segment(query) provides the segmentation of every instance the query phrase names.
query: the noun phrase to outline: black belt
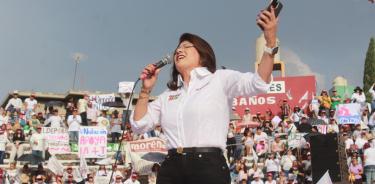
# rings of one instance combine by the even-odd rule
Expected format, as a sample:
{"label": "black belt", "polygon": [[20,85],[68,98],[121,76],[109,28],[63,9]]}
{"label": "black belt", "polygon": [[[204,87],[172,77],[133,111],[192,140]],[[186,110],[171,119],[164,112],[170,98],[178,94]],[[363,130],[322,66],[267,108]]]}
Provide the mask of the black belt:
{"label": "black belt", "polygon": [[180,148],[176,148],[168,150],[168,153],[169,155],[174,154],[194,153],[217,153],[221,154],[222,152],[223,151],[219,148],[215,147],[189,147],[185,148],[179,147]]}

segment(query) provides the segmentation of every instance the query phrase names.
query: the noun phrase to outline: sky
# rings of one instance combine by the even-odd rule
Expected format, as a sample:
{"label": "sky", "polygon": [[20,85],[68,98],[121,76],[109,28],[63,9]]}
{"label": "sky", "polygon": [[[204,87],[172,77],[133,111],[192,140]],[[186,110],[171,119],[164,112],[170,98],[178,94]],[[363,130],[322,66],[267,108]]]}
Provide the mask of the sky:
{"label": "sky", "polygon": [[[157,61],[176,48],[180,34],[187,32],[199,35],[209,42],[215,51],[218,65],[243,72],[254,71],[255,49],[255,41],[261,32],[256,23],[256,16],[269,2],[265,0],[107,0],[30,0],[26,1],[16,0],[0,0],[0,75],[1,79],[0,98],[14,90],[64,93],[72,89],[75,64],[73,56],[77,53],[84,55],[83,60],[78,64],[77,73],[76,90],[116,92],[120,81],[134,81],[144,66]],[[316,75],[318,82],[318,89],[329,89],[334,78],[339,75],[348,79],[349,84],[362,86],[363,68],[370,37],[375,37],[375,5],[363,0],[281,0],[285,6],[279,16],[279,27],[278,34],[281,50],[281,59],[286,62],[286,75]],[[164,67],[152,94],[157,95],[165,90],[171,68]]]}

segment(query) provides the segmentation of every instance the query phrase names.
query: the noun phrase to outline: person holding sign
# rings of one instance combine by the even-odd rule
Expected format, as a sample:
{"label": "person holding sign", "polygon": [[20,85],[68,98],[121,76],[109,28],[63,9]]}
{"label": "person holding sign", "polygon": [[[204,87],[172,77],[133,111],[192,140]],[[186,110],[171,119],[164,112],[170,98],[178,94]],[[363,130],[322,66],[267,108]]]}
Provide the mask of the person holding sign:
{"label": "person holding sign", "polygon": [[272,80],[271,74],[273,69],[274,57],[278,49],[276,41],[277,21],[274,9],[260,11],[257,19],[257,23],[263,31],[266,42],[266,46],[257,73],[242,73],[231,70],[216,70],[216,61],[214,52],[208,42],[196,35],[188,33],[182,34],[174,54],[174,60],[172,76],[167,90],[154,101],[149,103],[150,94],[156,82],[160,70],[150,63],[142,72],[141,77],[143,82],[137,103],[130,119],[134,133],[148,132],[160,124],[167,139],[168,154],[162,165],[157,177],[157,184],[174,184],[178,183],[193,184],[225,184],[230,183],[230,173],[223,152],[226,148],[226,140],[233,98],[239,96],[251,96],[267,92],[269,85]]}

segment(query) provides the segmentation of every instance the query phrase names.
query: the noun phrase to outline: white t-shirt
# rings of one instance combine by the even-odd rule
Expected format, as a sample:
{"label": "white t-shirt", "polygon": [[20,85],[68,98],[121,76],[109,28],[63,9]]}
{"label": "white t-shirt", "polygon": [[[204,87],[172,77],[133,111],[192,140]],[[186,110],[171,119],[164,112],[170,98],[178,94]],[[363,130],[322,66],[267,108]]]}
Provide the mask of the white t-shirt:
{"label": "white t-shirt", "polygon": [[265,181],[265,183],[263,184],[277,184],[275,180],[271,180],[273,181]]}
{"label": "white t-shirt", "polygon": [[367,149],[364,152],[365,160],[365,164],[363,165],[368,166],[370,165],[375,166],[375,148],[371,147]]}
{"label": "white t-shirt", "polygon": [[9,121],[9,116],[6,116],[0,115],[0,126],[3,124],[7,124]]}
{"label": "white t-shirt", "polygon": [[44,141],[44,136],[42,134],[38,133],[33,133],[30,139],[30,145],[31,143],[32,150],[36,150],[43,151],[44,147],[44,146],[43,143],[44,145],[43,139]]}
{"label": "white t-shirt", "polygon": [[22,105],[22,100],[19,98],[11,98],[8,102],[8,103],[5,108],[7,110],[10,105],[14,105],[12,106],[17,109],[21,109]]}
{"label": "white t-shirt", "polygon": [[367,143],[367,140],[364,139],[360,137],[358,137],[355,142],[355,144],[359,147],[357,148],[362,149],[365,143]]}
{"label": "white t-shirt", "polygon": [[27,110],[33,110],[35,105],[37,104],[37,100],[35,99],[31,100],[30,98],[26,98],[24,102],[28,105],[26,106]]}
{"label": "white t-shirt", "polygon": [[80,127],[80,125],[82,122],[81,116],[80,115],[76,115],[75,119],[74,116],[75,115],[69,115],[67,122],[68,122],[68,131],[79,131]]}
{"label": "white t-shirt", "polygon": [[274,160],[268,159],[265,161],[266,171],[269,172],[278,172],[279,170],[279,160],[277,159],[272,159]]}
{"label": "white t-shirt", "polygon": [[79,99],[78,104],[78,111],[79,113],[86,112],[88,107],[88,101],[84,99]]}
{"label": "white t-shirt", "polygon": [[134,181],[134,183],[130,177],[129,179],[128,179],[123,183],[126,184],[139,184],[141,183],[137,180]]}
{"label": "white t-shirt", "polygon": [[254,180],[250,183],[253,184],[263,184],[265,183],[261,180],[257,181]]}
{"label": "white t-shirt", "polygon": [[346,140],[345,141],[345,149],[350,149],[350,147],[353,143],[354,145],[354,143],[353,139],[349,138]]}
{"label": "white t-shirt", "polygon": [[281,160],[282,167],[284,171],[289,171],[292,166],[293,162],[294,160],[295,162],[296,158],[294,155],[287,156],[289,155],[284,155]]}
{"label": "white t-shirt", "polygon": [[259,135],[256,133],[254,136],[254,140],[257,144],[260,140],[265,140],[266,141],[268,137],[266,133],[265,132],[261,132],[261,134]]}
{"label": "white t-shirt", "polygon": [[51,126],[49,127],[54,128],[60,128],[62,123],[62,118],[59,116],[58,116],[53,115],[49,117],[44,124],[47,125],[49,123],[51,123]]}

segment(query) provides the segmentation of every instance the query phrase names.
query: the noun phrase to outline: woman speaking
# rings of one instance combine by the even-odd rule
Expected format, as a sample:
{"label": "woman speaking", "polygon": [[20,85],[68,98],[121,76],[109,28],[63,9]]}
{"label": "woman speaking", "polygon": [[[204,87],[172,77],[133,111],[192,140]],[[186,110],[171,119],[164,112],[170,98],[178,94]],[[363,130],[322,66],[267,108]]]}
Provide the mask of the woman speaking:
{"label": "woman speaking", "polygon": [[266,46],[257,73],[242,73],[230,70],[216,70],[216,62],[213,50],[207,42],[197,35],[186,33],[182,34],[174,54],[173,69],[170,80],[167,85],[168,89],[160,95],[155,101],[148,103],[150,94],[157,80],[159,70],[152,64],[145,67],[141,74],[142,85],[138,100],[130,119],[133,131],[137,133],[143,133],[151,130],[156,126],[160,124],[167,139],[168,154],[163,163],[157,177],[157,184],[230,184],[229,170],[222,152],[226,147],[226,137],[228,130],[231,106],[233,98],[239,96],[251,96],[266,92],[271,81],[274,57],[278,49],[276,41],[277,21],[275,10],[271,9],[270,11],[264,10],[259,13],[256,22],[265,34]]}

